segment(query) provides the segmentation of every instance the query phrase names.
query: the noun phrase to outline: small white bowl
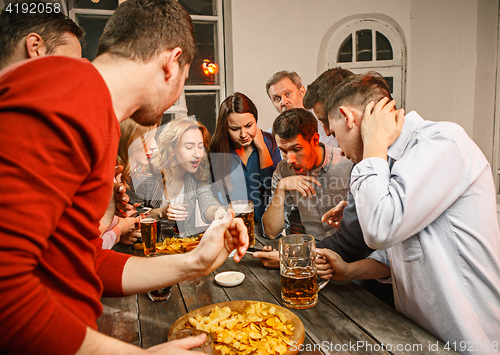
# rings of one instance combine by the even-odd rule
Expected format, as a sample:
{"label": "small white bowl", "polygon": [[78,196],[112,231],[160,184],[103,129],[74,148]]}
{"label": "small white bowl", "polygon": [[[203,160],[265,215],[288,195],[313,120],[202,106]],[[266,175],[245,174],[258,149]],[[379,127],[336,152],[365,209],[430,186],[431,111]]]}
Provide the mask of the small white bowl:
{"label": "small white bowl", "polygon": [[220,285],[225,287],[229,287],[236,286],[240,284],[244,281],[245,277],[243,273],[235,271],[227,271],[229,272],[224,272],[220,273],[215,276],[215,281]]}

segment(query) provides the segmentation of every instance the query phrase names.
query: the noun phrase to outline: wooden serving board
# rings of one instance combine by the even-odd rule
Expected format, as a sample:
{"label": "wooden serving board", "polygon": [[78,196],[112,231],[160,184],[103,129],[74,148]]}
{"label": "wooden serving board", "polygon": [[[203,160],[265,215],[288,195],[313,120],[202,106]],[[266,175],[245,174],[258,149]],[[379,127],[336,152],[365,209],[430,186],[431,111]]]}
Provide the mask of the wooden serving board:
{"label": "wooden serving board", "polygon": [[[194,317],[198,314],[202,316],[208,316],[213,308],[217,306],[220,308],[228,307],[233,311],[241,313],[253,303],[259,303],[256,301],[230,301],[210,305],[199,308],[184,315],[175,322],[169,330],[168,337],[172,334],[184,329],[186,324],[191,317]],[[295,342],[297,350],[293,351],[289,348],[285,355],[294,355],[298,353],[298,346],[304,342],[305,330],[302,322],[294,313],[280,306],[265,302],[260,302],[266,307],[275,307],[277,311],[281,311],[285,315],[287,320],[293,324],[294,332],[289,338],[291,342]],[[214,349],[214,355],[220,355],[220,352]]]}

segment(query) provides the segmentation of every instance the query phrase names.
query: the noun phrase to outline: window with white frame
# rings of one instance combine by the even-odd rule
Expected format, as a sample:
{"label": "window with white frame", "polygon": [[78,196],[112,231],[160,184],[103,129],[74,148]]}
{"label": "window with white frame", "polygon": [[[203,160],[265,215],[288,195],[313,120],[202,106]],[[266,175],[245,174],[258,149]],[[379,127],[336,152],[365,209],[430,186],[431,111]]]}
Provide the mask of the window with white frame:
{"label": "window with white frame", "polygon": [[406,50],[402,39],[396,29],[380,19],[359,19],[347,23],[334,33],[330,40],[326,53],[325,63],[328,68],[340,66],[357,74],[375,70],[385,77],[398,106],[405,107],[405,70]]}
{"label": "window with white frame", "polygon": [[[164,114],[163,123],[173,118],[195,115],[197,119],[205,125],[212,134],[215,129],[216,119],[221,99],[225,97],[225,78],[222,0],[177,0],[191,16],[195,27],[197,46],[196,54],[190,68],[189,77],[185,83],[184,92],[179,100]],[[118,6],[119,0],[68,0],[69,15],[76,23],[84,28],[86,33],[82,52],[83,56],[90,60],[94,60],[97,50],[98,42],[107,21]]]}

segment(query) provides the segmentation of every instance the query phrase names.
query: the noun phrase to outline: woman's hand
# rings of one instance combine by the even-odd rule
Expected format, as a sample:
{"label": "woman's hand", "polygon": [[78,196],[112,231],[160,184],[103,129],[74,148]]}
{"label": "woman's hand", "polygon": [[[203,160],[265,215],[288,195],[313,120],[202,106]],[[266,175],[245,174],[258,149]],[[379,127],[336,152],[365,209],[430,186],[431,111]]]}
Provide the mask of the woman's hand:
{"label": "woman's hand", "polygon": [[135,243],[141,236],[141,234],[140,230],[133,229],[121,234],[119,242],[126,245],[131,245]]}
{"label": "woman's hand", "polygon": [[187,213],[186,207],[189,205],[185,204],[170,204],[167,209],[166,212],[166,217],[170,220],[184,221],[188,216],[188,211]]}
{"label": "woman's hand", "polygon": [[267,150],[267,147],[264,140],[263,134],[260,128],[255,131],[257,131],[255,136],[253,139],[253,143],[257,149],[258,150],[260,151]]}

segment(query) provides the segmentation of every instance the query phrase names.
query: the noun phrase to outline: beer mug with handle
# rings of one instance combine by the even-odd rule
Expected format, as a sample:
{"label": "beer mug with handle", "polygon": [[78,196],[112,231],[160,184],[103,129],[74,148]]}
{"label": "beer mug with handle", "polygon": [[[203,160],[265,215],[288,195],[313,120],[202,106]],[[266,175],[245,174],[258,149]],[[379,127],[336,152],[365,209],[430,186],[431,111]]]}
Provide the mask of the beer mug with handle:
{"label": "beer mug with handle", "polygon": [[328,280],[322,280],[318,281],[316,265],[316,259],[315,240],[313,236],[304,234],[287,235],[280,238],[279,243],[280,272],[281,276],[281,295],[283,305],[289,308],[298,309],[309,308],[315,306],[318,300],[318,291],[324,287],[328,282]]}

